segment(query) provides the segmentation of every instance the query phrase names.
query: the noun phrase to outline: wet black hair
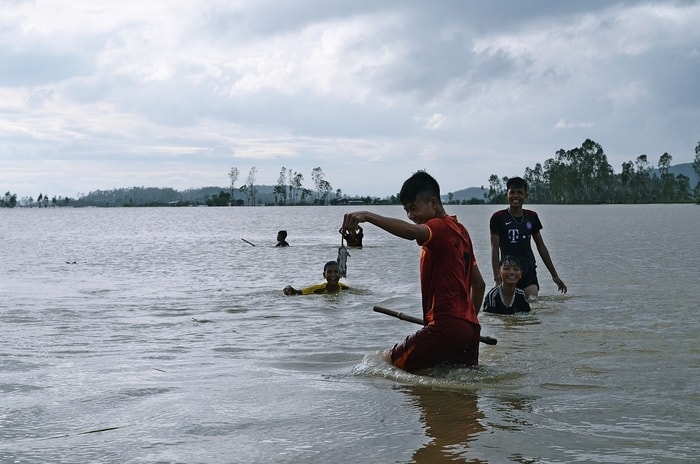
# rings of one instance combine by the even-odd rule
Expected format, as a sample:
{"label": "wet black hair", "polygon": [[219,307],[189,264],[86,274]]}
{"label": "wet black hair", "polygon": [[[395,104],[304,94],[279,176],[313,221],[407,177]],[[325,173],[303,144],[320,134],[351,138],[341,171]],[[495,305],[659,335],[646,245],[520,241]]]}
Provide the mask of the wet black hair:
{"label": "wet black hair", "polygon": [[516,188],[523,188],[527,193],[528,188],[527,183],[523,178],[519,177],[512,177],[507,180],[506,185],[507,190],[513,189]]}
{"label": "wet black hair", "polygon": [[440,188],[438,182],[424,170],[419,170],[403,183],[401,190],[399,194],[399,199],[402,205],[406,205],[413,202],[420,197],[422,200],[427,201],[434,197],[441,203],[440,198]]}
{"label": "wet black hair", "polygon": [[510,255],[506,255],[500,260],[499,264],[499,268],[504,265],[504,264],[509,263],[518,267],[519,268],[521,268],[520,261],[514,256]]}
{"label": "wet black hair", "polygon": [[278,236],[279,234],[283,239],[287,237],[287,231],[285,230],[281,230],[278,232]]}
{"label": "wet black hair", "polygon": [[328,261],[324,266],[324,267],[323,271],[326,272],[327,268],[330,267],[334,267],[332,266],[338,267],[339,265],[337,261],[333,260],[332,261]]}

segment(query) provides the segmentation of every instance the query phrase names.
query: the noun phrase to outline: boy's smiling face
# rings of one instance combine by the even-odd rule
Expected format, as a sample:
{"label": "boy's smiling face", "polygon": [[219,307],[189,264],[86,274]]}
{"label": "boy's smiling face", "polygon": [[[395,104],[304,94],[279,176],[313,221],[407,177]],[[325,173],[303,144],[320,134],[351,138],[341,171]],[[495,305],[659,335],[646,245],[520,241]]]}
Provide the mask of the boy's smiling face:
{"label": "boy's smiling face", "polygon": [[437,201],[434,197],[427,201],[425,201],[418,196],[415,200],[404,205],[404,209],[409,219],[416,224],[423,224],[429,220],[435,218],[437,215]]}
{"label": "boy's smiling face", "polygon": [[508,202],[511,207],[522,207],[528,197],[528,193],[525,189],[521,187],[513,188],[507,190],[507,198]]}
{"label": "boy's smiling face", "polygon": [[333,286],[335,286],[338,284],[340,277],[339,269],[338,266],[328,266],[324,271],[323,275],[327,282]]}
{"label": "boy's smiling face", "polygon": [[517,264],[507,261],[500,266],[499,271],[502,282],[514,285],[519,281],[522,276],[522,272]]}

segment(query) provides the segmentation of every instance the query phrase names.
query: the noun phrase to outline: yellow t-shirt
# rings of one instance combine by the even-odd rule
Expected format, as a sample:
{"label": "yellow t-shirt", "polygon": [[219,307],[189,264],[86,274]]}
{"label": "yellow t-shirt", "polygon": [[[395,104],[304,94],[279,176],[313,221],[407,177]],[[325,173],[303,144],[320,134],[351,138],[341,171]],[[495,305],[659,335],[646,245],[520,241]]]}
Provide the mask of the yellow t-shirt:
{"label": "yellow t-shirt", "polygon": [[[315,294],[324,294],[328,293],[327,288],[327,282],[321,283],[304,288],[301,291],[302,295]],[[339,286],[341,290],[350,289],[350,287],[343,283],[339,281]]]}

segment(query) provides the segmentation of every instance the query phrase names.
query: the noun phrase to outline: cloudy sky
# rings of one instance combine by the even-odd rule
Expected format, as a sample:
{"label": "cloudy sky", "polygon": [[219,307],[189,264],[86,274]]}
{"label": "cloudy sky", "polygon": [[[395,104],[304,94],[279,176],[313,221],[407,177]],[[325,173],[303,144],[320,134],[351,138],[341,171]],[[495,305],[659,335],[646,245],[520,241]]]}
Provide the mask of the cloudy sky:
{"label": "cloudy sky", "polygon": [[602,145],[616,173],[624,162],[646,153],[655,166],[661,153],[670,152],[674,164],[692,162],[700,133],[700,1],[478,1],[180,0],[0,0],[0,190],[24,196],[65,196],[131,186],[186,188],[229,185],[228,169],[239,168],[238,187],[256,166],[256,184],[275,184],[282,167],[304,174],[305,187],[312,188],[311,169],[320,167],[331,186],[347,194],[389,195],[398,191],[403,180],[417,169],[426,169],[438,179],[444,193],[487,184],[489,175],[522,175],[525,169],[554,156],[557,150],[579,147],[587,137]]}

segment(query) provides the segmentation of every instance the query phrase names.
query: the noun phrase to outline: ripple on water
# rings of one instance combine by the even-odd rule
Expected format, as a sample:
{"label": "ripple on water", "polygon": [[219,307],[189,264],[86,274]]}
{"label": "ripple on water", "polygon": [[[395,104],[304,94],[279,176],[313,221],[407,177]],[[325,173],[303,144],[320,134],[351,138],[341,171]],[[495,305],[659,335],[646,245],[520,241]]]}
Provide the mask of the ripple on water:
{"label": "ripple on water", "polygon": [[420,374],[410,373],[387,363],[382,354],[379,352],[364,356],[363,361],[352,368],[352,375],[385,378],[405,385],[426,386],[437,389],[460,390],[476,390],[488,386],[489,390],[498,389],[510,390],[513,381],[521,378],[524,374],[481,365],[475,368],[466,368],[450,366],[440,366],[424,370]]}

